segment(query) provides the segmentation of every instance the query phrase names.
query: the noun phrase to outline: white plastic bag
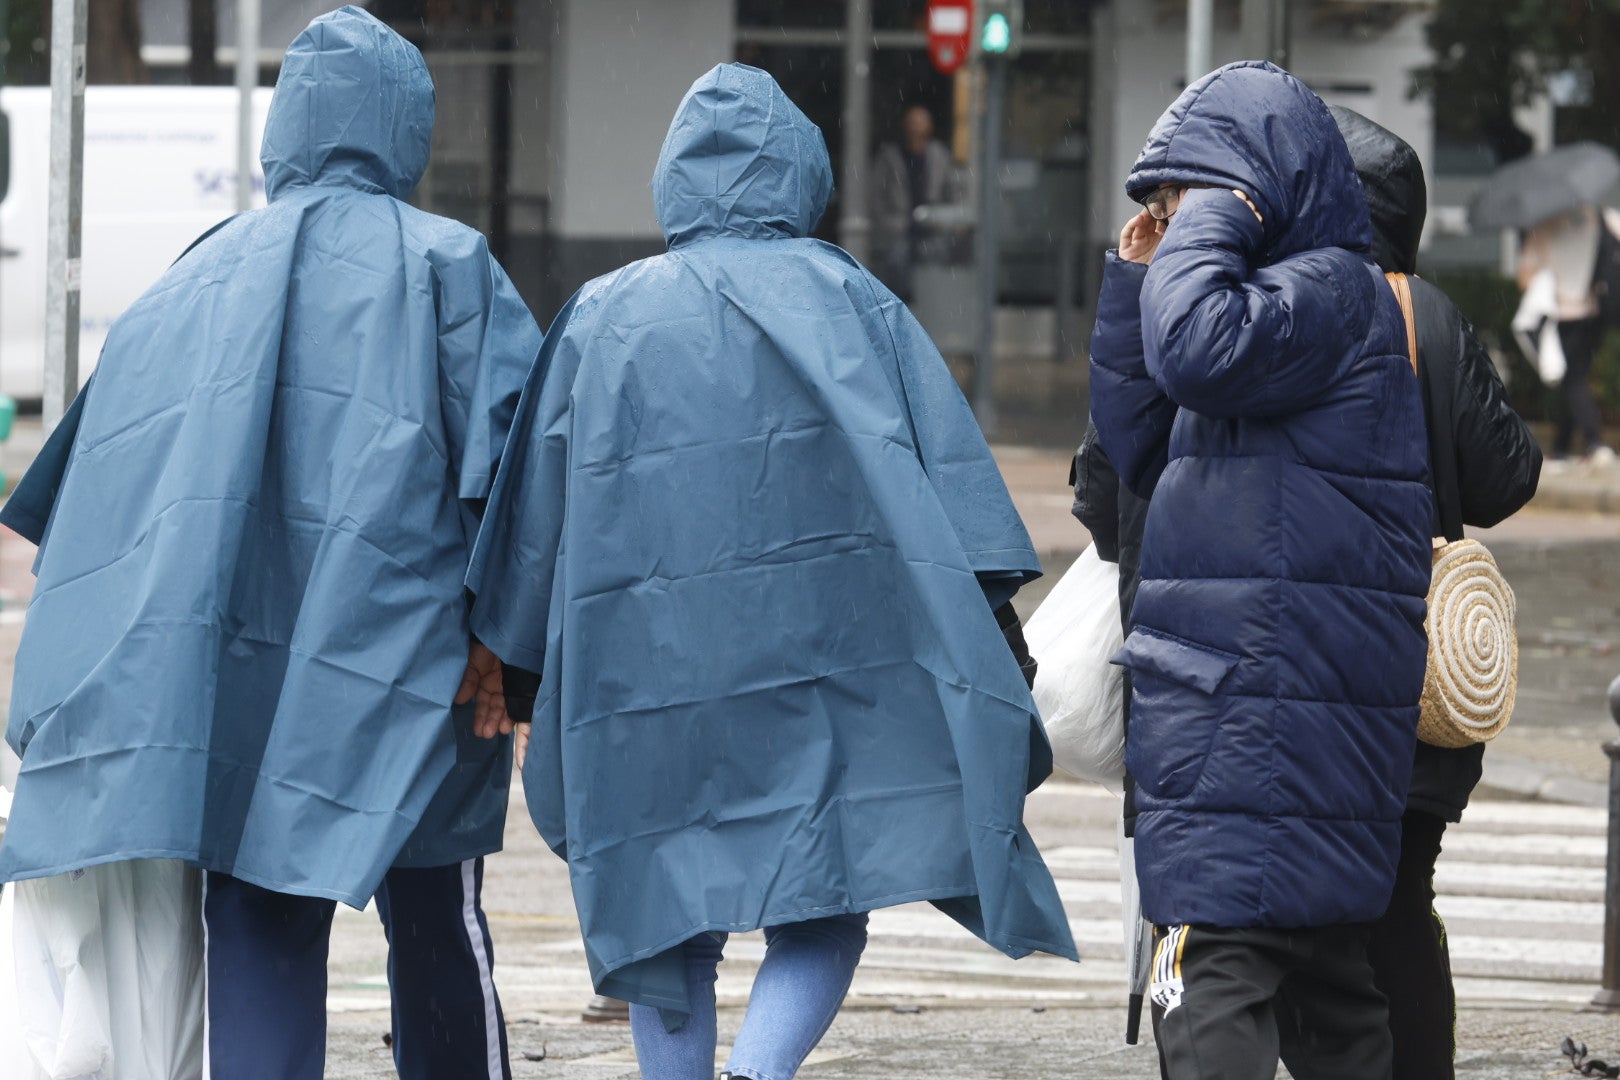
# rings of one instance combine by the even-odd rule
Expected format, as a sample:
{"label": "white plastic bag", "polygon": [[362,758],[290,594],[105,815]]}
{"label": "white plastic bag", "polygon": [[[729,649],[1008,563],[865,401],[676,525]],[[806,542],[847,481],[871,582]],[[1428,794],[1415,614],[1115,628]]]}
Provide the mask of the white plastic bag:
{"label": "white plastic bag", "polygon": [[202,1007],[203,959],[199,871],[173,860],[137,860],[102,865],[64,875],[18,882],[8,887],[13,925],[8,928],[15,966],[16,1022],[23,1046],[20,1080],[144,1080],[157,1077],[189,1080],[202,1075]]}
{"label": "white plastic bag", "polygon": [[1124,726],[1123,671],[1108,661],[1124,645],[1118,597],[1118,566],[1101,561],[1094,546],[1087,548],[1054,587],[1024,628],[1026,642],[1038,665],[1033,693],[1050,741],[1056,765],[1079,778],[1096,782],[1118,793],[1122,790],[1124,771]]}
{"label": "white plastic bag", "polygon": [[1554,387],[1561,383],[1567,371],[1567,362],[1558,328],[1556,277],[1551,269],[1543,269],[1532,277],[1512,321],[1512,329],[1521,348],[1547,386]]}

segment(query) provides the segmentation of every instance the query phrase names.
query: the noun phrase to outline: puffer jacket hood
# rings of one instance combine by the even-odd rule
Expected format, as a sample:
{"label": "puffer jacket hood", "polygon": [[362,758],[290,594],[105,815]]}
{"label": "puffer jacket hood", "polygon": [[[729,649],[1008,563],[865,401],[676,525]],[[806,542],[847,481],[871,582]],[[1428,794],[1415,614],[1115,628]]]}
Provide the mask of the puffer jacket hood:
{"label": "puffer jacket hood", "polygon": [[1412,274],[1416,272],[1417,256],[1426,217],[1427,191],[1423,168],[1416,151],[1400,137],[1357,112],[1340,106],[1328,107],[1345,141],[1367,199],[1373,236],[1371,254],[1382,270]]}
{"label": "puffer jacket hood", "polygon": [[435,113],[434,85],[419,51],[376,18],[355,6],[346,6],[315,19],[293,42],[286,53],[266,123],[261,156],[270,201],[294,189],[311,186],[339,186],[406,199],[418,184],[428,164]]}
{"label": "puffer jacket hood", "polygon": [[1304,251],[1332,246],[1366,252],[1372,237],[1354,165],[1326,105],[1297,78],[1268,62],[1248,61],[1225,66],[1194,82],[1160,118],[1131,171],[1126,186],[1131,199],[1139,200],[1164,183],[1182,182],[1238,189],[1252,196],[1263,217],[1266,262],[1271,262]]}
{"label": "puffer jacket hood", "polygon": [[659,156],[652,183],[657,217],[671,248],[722,235],[755,239],[808,237],[827,209],[833,189],[833,176],[826,144],[819,129],[793,104],[768,73],[742,64],[721,64],[698,79],[681,102]]}

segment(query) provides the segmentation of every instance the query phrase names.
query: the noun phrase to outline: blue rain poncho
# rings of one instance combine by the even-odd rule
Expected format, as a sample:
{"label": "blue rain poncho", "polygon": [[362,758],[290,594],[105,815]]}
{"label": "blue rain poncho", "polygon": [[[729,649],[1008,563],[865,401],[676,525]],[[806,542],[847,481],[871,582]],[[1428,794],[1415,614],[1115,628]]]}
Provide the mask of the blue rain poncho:
{"label": "blue rain poncho", "polygon": [[1032,700],[987,601],[1038,575],[1038,562],[985,442],[943,360],[907,309],[842,250],[808,238],[833,188],[822,135],[763,71],[727,64],[702,77],[679,106],[652,185],[670,251],[590,283],[563,309],[529,381],[473,559],[474,631],[507,662],[543,674],[523,788],[544,840],[568,861],[590,967],[598,990],[681,1015],[688,1007],[678,945],[705,930],[736,931],[929,899],[1009,956],[1041,950],[1073,957],[1074,948],[1056,888],[1021,820],[1025,793],[1050,767]]}
{"label": "blue rain poncho", "polygon": [[7,881],[134,857],[176,857],[274,889],[363,905],[391,863],[442,864],[499,848],[510,748],[471,736],[468,716],[451,717],[469,641],[463,582],[472,540],[522,384],[539,347],[539,331],[477,232],[403,204],[428,162],[434,90],[420,53],[369,15],[348,7],[314,21],[287,52],[262,146],[270,206],[235,218],[180,259],[113,327],[91,387],[7,509],[3,521],[41,543],[35,590],[18,656],[7,737],[24,761],[0,860]]}

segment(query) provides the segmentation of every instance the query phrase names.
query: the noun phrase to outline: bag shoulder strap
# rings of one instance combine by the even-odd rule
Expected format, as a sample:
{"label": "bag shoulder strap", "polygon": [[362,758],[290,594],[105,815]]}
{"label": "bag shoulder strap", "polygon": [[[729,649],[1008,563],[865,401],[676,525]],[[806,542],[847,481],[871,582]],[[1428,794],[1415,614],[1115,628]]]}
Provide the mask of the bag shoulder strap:
{"label": "bag shoulder strap", "polygon": [[1419,361],[1418,338],[1411,288],[1406,274],[1397,272],[1387,272],[1385,276],[1395,294],[1400,306],[1406,330],[1408,358],[1415,375],[1419,370]]}

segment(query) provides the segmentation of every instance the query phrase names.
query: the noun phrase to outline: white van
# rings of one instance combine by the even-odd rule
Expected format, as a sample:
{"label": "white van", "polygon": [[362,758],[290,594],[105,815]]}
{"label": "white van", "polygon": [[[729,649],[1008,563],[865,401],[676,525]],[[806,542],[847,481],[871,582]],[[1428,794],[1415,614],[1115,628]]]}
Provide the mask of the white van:
{"label": "white van", "polygon": [[[80,354],[81,380],[95,364],[112,322],[138,298],[197,236],[235,211],[238,93],[231,87],[93,87],[86,90]],[[48,87],[7,87],[0,91],[0,105],[10,120],[11,187],[0,207],[0,391],[17,399],[38,399],[43,391],[50,104]],[[257,151],[272,90],[263,88],[254,94],[255,205],[264,205],[264,181],[257,165]]]}

